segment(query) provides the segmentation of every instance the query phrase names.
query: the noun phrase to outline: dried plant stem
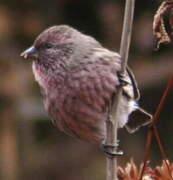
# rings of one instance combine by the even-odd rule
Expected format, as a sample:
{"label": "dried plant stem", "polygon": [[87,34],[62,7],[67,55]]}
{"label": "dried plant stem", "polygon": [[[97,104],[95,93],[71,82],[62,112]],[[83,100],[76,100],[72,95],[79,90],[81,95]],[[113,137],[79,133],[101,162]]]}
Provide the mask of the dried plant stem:
{"label": "dried plant stem", "polygon": [[152,128],[149,129],[147,138],[146,143],[144,158],[143,165],[139,180],[142,180],[143,175],[146,168],[148,158],[151,150],[151,146],[153,138],[154,134],[155,136],[160,150],[166,165],[170,174],[171,179],[173,179],[173,178],[169,169],[169,166],[166,160],[167,158],[167,156],[164,149],[159,136],[157,129],[155,125],[158,120],[160,116],[160,114],[164,106],[170,92],[170,91],[173,87],[173,74],[172,76],[168,82],[166,89],[165,89],[159,104],[153,118],[152,124]]}
{"label": "dried plant stem", "polygon": [[[131,39],[132,30],[133,20],[134,10],[135,4],[135,0],[126,0],[126,4],[125,11],[123,29],[121,42],[120,49],[120,54],[122,62],[121,63],[121,72],[122,77],[125,76],[126,68],[129,54],[129,50]],[[110,116],[107,121],[107,135],[105,144],[111,147],[115,146],[115,148],[110,148],[110,151],[113,153],[117,152],[117,143],[118,145],[117,138],[117,133],[118,127],[117,116],[119,108],[119,104],[122,94],[122,87],[117,88],[117,92],[114,98],[113,105],[111,109]],[[116,156],[109,158],[108,156],[107,158],[107,180],[117,180],[117,157]]]}

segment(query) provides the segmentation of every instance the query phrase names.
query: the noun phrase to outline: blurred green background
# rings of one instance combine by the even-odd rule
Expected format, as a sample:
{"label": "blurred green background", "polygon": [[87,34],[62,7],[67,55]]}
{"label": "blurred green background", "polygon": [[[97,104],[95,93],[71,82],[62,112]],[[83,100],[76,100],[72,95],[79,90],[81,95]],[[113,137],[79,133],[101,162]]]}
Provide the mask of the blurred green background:
{"label": "blurred green background", "polygon": [[[42,100],[38,86],[33,77],[30,62],[21,58],[20,53],[25,49],[30,46],[37,35],[46,28],[52,25],[59,24],[69,24],[87,34],[91,35],[101,42],[107,48],[118,51],[119,47],[122,28],[124,6],[125,0],[57,0],[53,1],[39,0],[0,0],[0,106],[0,179],[5,180],[53,180],[57,179],[68,180],[105,180],[105,158],[98,146],[86,143],[67,136],[55,129],[46,114],[43,107]],[[173,70],[173,58],[172,45],[166,46],[161,46],[160,52],[153,51],[156,47],[156,41],[152,34],[152,23],[154,14],[158,7],[161,1],[157,0],[148,1],[144,0],[136,1],[135,17],[129,63],[135,74],[138,82],[141,93],[140,105],[150,112],[154,113],[166,83]],[[147,128],[142,128],[139,132],[130,135],[123,129],[119,131],[120,149],[124,151],[124,156],[119,159],[119,164],[123,166],[132,156],[137,164],[142,162],[147,130]],[[170,94],[169,99],[165,106],[158,124],[159,131],[170,160],[173,159],[172,151],[173,147],[172,139],[173,133],[173,113],[172,108],[173,94]],[[153,142],[151,160],[152,165],[159,164],[162,159],[158,150],[157,144]]]}

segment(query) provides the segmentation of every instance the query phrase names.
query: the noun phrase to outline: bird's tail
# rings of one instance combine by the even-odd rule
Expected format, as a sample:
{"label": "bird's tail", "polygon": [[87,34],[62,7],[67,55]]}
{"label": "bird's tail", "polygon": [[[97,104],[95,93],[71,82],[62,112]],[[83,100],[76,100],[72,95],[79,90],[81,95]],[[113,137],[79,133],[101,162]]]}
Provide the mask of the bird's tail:
{"label": "bird's tail", "polygon": [[152,115],[147,112],[143,109],[142,108],[138,108],[129,115],[128,123],[125,126],[127,130],[129,133],[133,133],[138,130],[141,126],[144,126],[150,124],[152,119]]}

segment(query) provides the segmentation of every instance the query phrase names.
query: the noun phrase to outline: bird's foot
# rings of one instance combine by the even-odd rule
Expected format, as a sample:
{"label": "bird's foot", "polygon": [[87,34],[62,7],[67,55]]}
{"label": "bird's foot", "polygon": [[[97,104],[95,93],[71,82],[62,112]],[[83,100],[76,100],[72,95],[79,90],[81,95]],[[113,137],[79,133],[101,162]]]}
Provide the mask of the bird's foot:
{"label": "bird's foot", "polygon": [[120,83],[121,88],[122,87],[126,86],[130,84],[126,79],[126,76],[121,74],[122,73],[118,73],[117,75]]}
{"label": "bird's foot", "polygon": [[110,145],[102,144],[101,148],[105,154],[106,154],[108,158],[112,158],[118,156],[122,156],[123,154],[123,152],[121,151],[117,151],[118,143],[115,145]]}

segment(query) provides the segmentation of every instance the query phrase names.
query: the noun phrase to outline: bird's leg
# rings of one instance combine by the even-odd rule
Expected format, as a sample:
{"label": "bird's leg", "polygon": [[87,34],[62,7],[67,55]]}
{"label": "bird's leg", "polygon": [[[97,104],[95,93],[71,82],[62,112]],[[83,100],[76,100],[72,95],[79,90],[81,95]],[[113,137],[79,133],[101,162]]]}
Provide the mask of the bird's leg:
{"label": "bird's leg", "polygon": [[130,84],[126,79],[126,75],[121,74],[123,73],[118,72],[117,74],[120,84],[121,87],[123,87],[129,84]]}
{"label": "bird's leg", "polygon": [[106,155],[110,158],[117,156],[119,156],[123,155],[123,152],[121,151],[117,151],[117,148],[119,144],[118,143],[115,145],[111,145],[103,144],[102,143],[101,148]]}

